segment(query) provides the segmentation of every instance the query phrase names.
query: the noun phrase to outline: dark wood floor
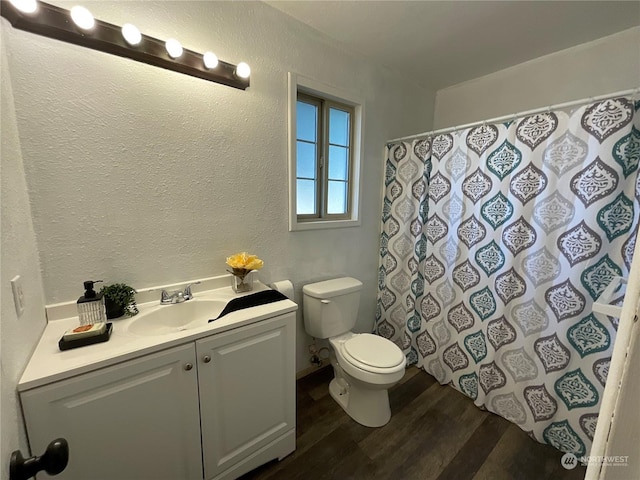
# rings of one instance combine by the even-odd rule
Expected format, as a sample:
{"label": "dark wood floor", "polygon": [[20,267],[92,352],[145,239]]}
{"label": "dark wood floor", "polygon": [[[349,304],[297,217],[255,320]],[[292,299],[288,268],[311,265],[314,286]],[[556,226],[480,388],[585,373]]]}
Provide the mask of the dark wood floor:
{"label": "dark wood floor", "polygon": [[347,479],[362,480],[377,479],[410,480],[576,480],[584,478],[585,468],[580,466],[568,471],[559,464],[562,453],[550,446],[537,443],[518,427],[496,415],[478,409],[468,397],[448,386],[441,386],[430,375],[416,368],[410,368],[401,382],[389,391],[392,419],[385,427],[374,429],[365,427],[350,419],[328,393],[328,384],[332,376],[332,369],[326,367],[297,381],[297,450],[280,462],[271,462],[243,476],[243,480],[285,480]]}

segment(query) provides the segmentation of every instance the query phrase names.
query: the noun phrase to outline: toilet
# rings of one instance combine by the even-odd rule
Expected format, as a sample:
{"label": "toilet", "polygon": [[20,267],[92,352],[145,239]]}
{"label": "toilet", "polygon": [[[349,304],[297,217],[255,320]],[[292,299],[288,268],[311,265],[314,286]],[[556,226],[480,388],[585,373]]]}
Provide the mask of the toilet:
{"label": "toilet", "polygon": [[389,422],[391,415],[387,390],[401,380],[405,372],[406,359],[401,349],[388,339],[372,334],[350,332],[356,322],[362,285],[358,279],[344,277],[303,286],[303,308],[305,328],[308,334],[316,338],[328,339],[331,346],[331,361],[334,371],[334,376],[329,385],[330,395],[345,411],[349,416],[359,423],[368,427],[380,427]]}

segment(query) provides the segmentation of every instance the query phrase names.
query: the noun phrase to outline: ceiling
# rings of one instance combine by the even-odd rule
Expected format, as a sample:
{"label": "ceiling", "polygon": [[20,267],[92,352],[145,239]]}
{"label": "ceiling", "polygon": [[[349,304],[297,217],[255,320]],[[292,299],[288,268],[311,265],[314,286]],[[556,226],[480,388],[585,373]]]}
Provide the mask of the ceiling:
{"label": "ceiling", "polygon": [[364,1],[308,1],[267,1],[268,4],[306,24],[312,28],[381,64],[413,77],[422,84],[438,89],[497,71],[510,66],[640,25],[640,1]]}

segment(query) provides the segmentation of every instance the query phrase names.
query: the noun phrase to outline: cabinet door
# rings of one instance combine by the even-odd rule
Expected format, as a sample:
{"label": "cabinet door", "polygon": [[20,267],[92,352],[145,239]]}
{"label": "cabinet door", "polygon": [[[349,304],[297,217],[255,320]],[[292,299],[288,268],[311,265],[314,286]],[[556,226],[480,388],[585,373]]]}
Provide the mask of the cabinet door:
{"label": "cabinet door", "polygon": [[197,341],[198,366],[203,452],[205,479],[211,479],[295,427],[295,315],[288,314]]}
{"label": "cabinet door", "polygon": [[147,356],[22,393],[21,397],[31,449],[35,452],[43,452],[51,438],[63,437],[68,440],[70,451],[68,467],[58,478],[79,480],[154,479],[202,479],[202,472],[197,381],[194,345],[190,344]]}

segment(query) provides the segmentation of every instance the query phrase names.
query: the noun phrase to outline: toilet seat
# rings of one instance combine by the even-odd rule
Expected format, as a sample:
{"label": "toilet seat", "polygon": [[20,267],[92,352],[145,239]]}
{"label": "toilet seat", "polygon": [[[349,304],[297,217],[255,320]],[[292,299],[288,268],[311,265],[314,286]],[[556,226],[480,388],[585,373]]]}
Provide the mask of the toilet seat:
{"label": "toilet seat", "polygon": [[406,361],[405,357],[401,350],[391,341],[382,337],[371,334],[364,333],[362,334],[355,334],[343,341],[339,343],[340,357],[354,367],[363,371],[371,373],[392,374],[404,369]]}
{"label": "toilet seat", "polygon": [[365,334],[356,335],[344,342],[343,346],[346,358],[372,367],[383,368],[392,368],[397,366],[403,361],[404,357],[401,350],[392,342],[380,336],[365,333]]}

